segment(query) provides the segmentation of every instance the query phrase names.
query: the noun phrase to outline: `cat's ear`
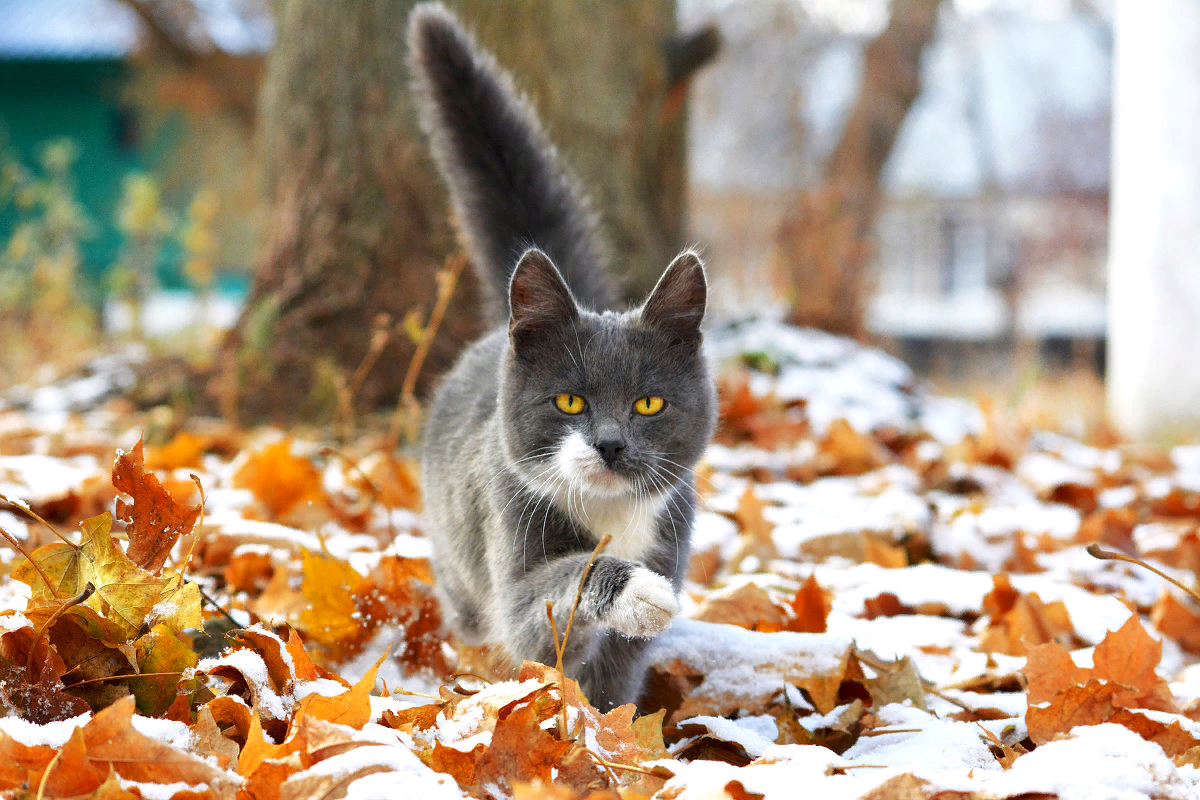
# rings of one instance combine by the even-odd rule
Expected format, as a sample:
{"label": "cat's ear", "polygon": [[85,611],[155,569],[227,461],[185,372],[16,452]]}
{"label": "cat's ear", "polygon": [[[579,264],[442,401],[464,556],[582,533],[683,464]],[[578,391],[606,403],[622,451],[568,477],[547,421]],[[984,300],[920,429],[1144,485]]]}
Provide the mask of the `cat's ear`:
{"label": "cat's ear", "polygon": [[691,251],[686,251],[677,256],[661,277],[641,310],[641,319],[645,324],[667,333],[677,341],[690,343],[700,341],[700,325],[704,317],[707,295],[707,283],[703,265],[698,255]]}
{"label": "cat's ear", "polygon": [[579,318],[578,308],[561,274],[547,255],[538,249],[529,249],[520,259],[511,278],[509,288],[510,317],[509,322],[509,334],[514,347],[518,348],[545,335],[564,330]]}

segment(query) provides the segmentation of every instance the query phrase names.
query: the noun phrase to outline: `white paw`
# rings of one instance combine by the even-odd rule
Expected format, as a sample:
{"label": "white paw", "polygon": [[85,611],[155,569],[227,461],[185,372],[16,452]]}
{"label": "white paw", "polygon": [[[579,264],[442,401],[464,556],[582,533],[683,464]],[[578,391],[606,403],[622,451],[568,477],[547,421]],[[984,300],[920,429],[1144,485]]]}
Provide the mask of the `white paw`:
{"label": "white paw", "polygon": [[635,637],[648,637],[659,633],[665,629],[679,610],[678,603],[672,585],[663,577],[643,567],[636,567],[625,586],[604,618],[604,624],[624,634]]}

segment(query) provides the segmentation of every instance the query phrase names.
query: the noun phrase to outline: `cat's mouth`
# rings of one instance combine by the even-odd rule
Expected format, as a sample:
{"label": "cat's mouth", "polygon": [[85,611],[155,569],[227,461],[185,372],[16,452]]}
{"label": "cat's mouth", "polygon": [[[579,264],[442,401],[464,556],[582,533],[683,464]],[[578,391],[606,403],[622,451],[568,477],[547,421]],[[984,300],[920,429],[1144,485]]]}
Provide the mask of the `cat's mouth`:
{"label": "cat's mouth", "polygon": [[577,464],[575,473],[583,488],[593,494],[609,497],[628,494],[633,491],[633,485],[630,479],[620,471],[601,462],[588,460],[588,462]]}

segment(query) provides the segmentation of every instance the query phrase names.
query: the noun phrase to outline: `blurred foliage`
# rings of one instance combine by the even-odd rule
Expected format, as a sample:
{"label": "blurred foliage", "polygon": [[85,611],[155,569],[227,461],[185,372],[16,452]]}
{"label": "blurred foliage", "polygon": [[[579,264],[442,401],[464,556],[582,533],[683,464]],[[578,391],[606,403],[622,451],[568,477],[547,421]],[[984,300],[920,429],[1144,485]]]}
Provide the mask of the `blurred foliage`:
{"label": "blurred foliage", "polygon": [[124,238],[119,257],[106,274],[102,287],[88,281],[82,269],[81,244],[96,233],[98,225],[79,200],[72,171],[80,156],[79,149],[68,137],[49,141],[40,148],[36,164],[28,166],[6,149],[0,147],[0,211],[11,211],[16,220],[6,240],[0,240],[0,387],[35,380],[38,367],[70,367],[79,355],[103,343],[99,312],[108,296],[126,302],[133,312],[133,337],[142,339],[144,299],[158,286],[157,273],[167,247],[176,247],[183,255],[183,274],[190,287],[205,296],[213,288],[221,239],[216,223],[221,201],[217,191],[205,186],[194,193],[185,213],[167,207],[159,179],[147,172],[127,174],[114,220]]}
{"label": "blurred foliage", "polygon": [[157,285],[156,271],[164,241],[176,228],[175,216],[163,208],[160,188],[156,180],[147,173],[137,172],[126,176],[116,216],[117,224],[125,239],[118,262],[109,272],[109,284],[114,295],[128,303],[132,313],[132,330],[135,337],[142,338],[144,331],[144,306],[147,298]]}
{"label": "blurred foliage", "polygon": [[71,169],[78,157],[78,148],[66,138],[49,141],[40,148],[36,167],[28,168],[6,151],[0,154],[0,209],[13,209],[17,220],[7,242],[0,243],[0,346],[5,353],[0,365],[0,386],[31,379],[29,373],[40,365],[58,361],[87,347],[96,332],[96,313],[85,297],[80,283],[81,241],[93,234],[94,223],[78,200]]}

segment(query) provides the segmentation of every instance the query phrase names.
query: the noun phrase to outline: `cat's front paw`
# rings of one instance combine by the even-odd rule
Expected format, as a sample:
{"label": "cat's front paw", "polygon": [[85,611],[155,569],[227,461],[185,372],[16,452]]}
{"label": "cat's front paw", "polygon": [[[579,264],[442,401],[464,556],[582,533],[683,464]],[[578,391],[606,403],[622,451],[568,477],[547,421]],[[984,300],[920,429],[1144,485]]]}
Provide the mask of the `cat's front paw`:
{"label": "cat's front paw", "polygon": [[630,576],[624,588],[614,601],[602,622],[609,627],[632,637],[647,637],[655,635],[664,630],[678,612],[679,607],[672,585],[663,577],[643,567],[636,567]]}

